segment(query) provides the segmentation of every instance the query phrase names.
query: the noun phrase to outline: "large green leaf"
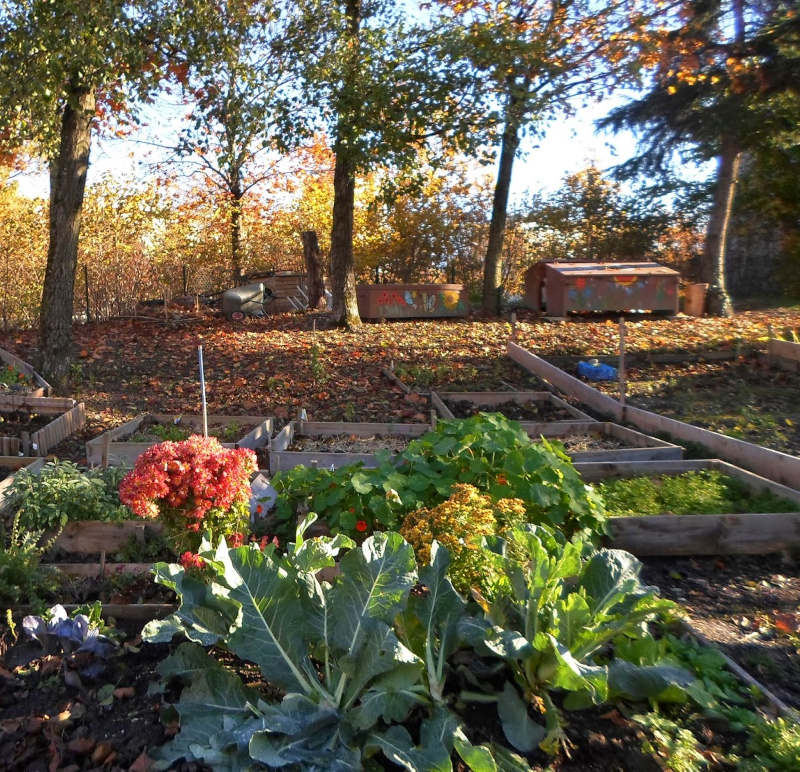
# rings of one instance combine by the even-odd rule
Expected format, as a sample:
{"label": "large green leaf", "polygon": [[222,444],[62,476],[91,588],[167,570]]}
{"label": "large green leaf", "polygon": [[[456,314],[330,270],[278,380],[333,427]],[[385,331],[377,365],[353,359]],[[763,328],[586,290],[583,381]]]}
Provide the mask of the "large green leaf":
{"label": "large green leaf", "polygon": [[306,596],[298,591],[300,582],[287,575],[286,568],[273,556],[252,548],[227,549],[222,542],[215,556],[223,567],[222,579],[228,587],[212,585],[212,589],[236,601],[241,607],[241,620],[226,641],[227,645],[236,655],[259,665],[265,678],[288,691],[299,691],[308,694],[316,689],[313,666],[308,656],[309,628],[307,621],[311,608]]}
{"label": "large green leaf", "polygon": [[613,694],[636,700],[653,699],[659,702],[684,702],[686,698],[686,690],[696,679],[694,674],[683,668],[673,665],[665,664],[642,666],[618,659],[609,665],[608,672],[609,691]]}
{"label": "large green leaf", "polygon": [[506,682],[503,690],[498,696],[498,713],[505,736],[514,748],[524,753],[532,752],[546,736],[545,728],[534,722],[530,716],[527,707],[511,683]]}

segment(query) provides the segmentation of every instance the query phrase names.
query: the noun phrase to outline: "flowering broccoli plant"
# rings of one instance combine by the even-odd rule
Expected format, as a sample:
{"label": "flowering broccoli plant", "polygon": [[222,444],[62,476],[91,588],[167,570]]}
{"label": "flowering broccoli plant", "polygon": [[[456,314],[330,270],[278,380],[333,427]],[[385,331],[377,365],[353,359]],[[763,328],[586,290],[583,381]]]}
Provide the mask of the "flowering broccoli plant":
{"label": "flowering broccoli plant", "polygon": [[197,549],[203,532],[210,532],[215,539],[246,531],[249,517],[250,475],[257,469],[255,455],[250,449],[225,449],[216,438],[195,435],[184,441],[161,443],[153,446],[140,455],[133,469],[122,481],[119,488],[120,500],[140,517],[161,520],[177,552]]}

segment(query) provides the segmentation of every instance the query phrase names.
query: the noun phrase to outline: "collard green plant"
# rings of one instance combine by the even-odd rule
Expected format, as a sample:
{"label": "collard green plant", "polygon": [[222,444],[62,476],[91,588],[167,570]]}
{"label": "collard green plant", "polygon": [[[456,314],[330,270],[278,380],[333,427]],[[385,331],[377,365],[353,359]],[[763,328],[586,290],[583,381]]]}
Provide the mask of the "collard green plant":
{"label": "collard green plant", "polygon": [[[694,681],[692,674],[668,663],[642,667],[613,657],[613,643],[618,639],[647,637],[646,623],[673,611],[674,604],[657,596],[657,589],[641,584],[639,560],[621,550],[593,550],[589,543],[578,537],[568,542],[559,532],[542,526],[529,525],[514,530],[509,537],[517,549],[510,553],[502,539],[491,544],[495,568],[506,576],[505,590],[490,602],[475,593],[485,612],[485,619],[466,618],[459,624],[462,637],[477,649],[507,662],[515,683],[508,682],[497,697],[498,711],[507,739],[516,748],[526,753],[538,746],[553,753],[564,739],[559,713],[552,699],[553,692],[567,692],[562,704],[568,709],[603,703],[612,695],[628,695],[638,699],[657,698]],[[545,726],[536,723],[529,714],[528,706],[535,705],[545,718]]]}
{"label": "collard green plant", "polygon": [[16,473],[9,489],[10,507],[17,510],[23,528],[33,530],[59,529],[69,521],[82,520],[118,521],[133,518],[133,513],[119,501],[118,486],[126,471],[114,468],[83,470],[72,462],[55,460],[47,463],[39,472],[33,472],[23,469]]}
{"label": "collard green plant", "polygon": [[392,458],[385,453],[374,470],[355,465],[332,470],[299,467],[274,475],[273,484],[279,494],[276,506],[276,517],[284,523],[292,522],[299,506],[307,505],[324,519],[333,530],[356,535],[355,524],[363,520],[371,530],[396,529],[405,515],[418,508],[435,506],[450,497],[454,484],[467,483],[496,499],[520,498],[525,502],[527,520],[552,525],[571,534],[584,528],[594,533],[604,533],[605,516],[601,499],[581,479],[569,458],[545,440],[534,444],[518,423],[498,414],[482,413],[471,418],[439,421],[435,430],[411,442],[398,457]]}

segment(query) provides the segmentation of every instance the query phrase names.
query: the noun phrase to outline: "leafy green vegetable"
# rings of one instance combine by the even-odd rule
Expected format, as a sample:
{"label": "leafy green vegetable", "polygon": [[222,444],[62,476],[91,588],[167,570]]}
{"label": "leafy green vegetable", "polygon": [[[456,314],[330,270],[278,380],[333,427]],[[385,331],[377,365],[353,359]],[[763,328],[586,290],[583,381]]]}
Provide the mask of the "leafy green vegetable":
{"label": "leafy green vegetable", "polygon": [[716,470],[701,470],[673,476],[664,475],[656,478],[640,477],[610,480],[597,484],[597,491],[603,499],[610,516],[621,516],[667,514],[733,514],[753,512],[760,513],[797,511],[800,507],[796,503],[785,500],[766,490],[755,492],[739,480]]}
{"label": "leafy green vegetable", "polygon": [[[461,636],[478,650],[506,661],[525,701],[509,682],[497,696],[498,712],[508,741],[524,753],[537,746],[552,753],[565,740],[551,692],[567,691],[563,706],[568,709],[603,703],[615,692],[641,698],[656,698],[673,688],[682,688],[695,680],[691,673],[669,664],[660,664],[644,669],[629,663],[619,664],[610,654],[616,639],[647,637],[645,624],[673,611],[674,603],[658,598],[656,588],[644,586],[639,579],[640,563],[631,554],[617,550],[593,551],[590,544],[579,536],[568,542],[559,532],[543,526],[529,525],[512,531],[510,538],[516,549],[510,552],[501,538],[490,544],[495,567],[507,578],[496,598],[489,601],[478,595],[485,612],[485,619],[463,618],[460,627]],[[528,714],[527,703],[534,703],[545,716],[545,727],[534,722]]]}
{"label": "leafy green vegetable", "polygon": [[355,526],[358,521],[364,521],[370,530],[395,529],[409,512],[424,507],[434,506],[449,498],[456,483],[469,483],[497,500],[503,498],[520,498],[526,503],[528,520],[554,525],[571,534],[584,528],[596,534],[604,532],[605,517],[601,500],[581,479],[567,456],[547,442],[533,443],[521,426],[499,414],[482,413],[469,419],[439,420],[435,430],[411,442],[399,456],[380,455],[377,469],[365,469],[359,464],[333,470],[299,467],[275,475],[272,482],[279,494],[276,506],[277,518],[288,525],[293,520],[300,506],[307,506],[321,516],[335,532],[341,531],[356,535]]}
{"label": "leafy green vegetable", "polygon": [[55,461],[47,462],[39,472],[33,472],[23,469],[16,473],[9,489],[9,506],[17,511],[22,528],[33,530],[46,530],[60,528],[70,521],[81,520],[117,521],[134,518],[132,512],[120,502],[118,492],[119,483],[127,470],[115,468],[83,470],[71,461]]}

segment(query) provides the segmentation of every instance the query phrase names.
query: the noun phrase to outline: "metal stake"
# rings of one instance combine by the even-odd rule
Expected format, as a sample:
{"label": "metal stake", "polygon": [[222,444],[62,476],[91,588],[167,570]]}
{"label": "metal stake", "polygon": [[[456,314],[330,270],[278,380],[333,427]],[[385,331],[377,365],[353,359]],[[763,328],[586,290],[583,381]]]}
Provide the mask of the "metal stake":
{"label": "metal stake", "polygon": [[206,390],[204,374],[203,349],[202,345],[198,345],[199,369],[200,373],[202,412],[203,436],[208,438],[207,406],[206,397]]}

